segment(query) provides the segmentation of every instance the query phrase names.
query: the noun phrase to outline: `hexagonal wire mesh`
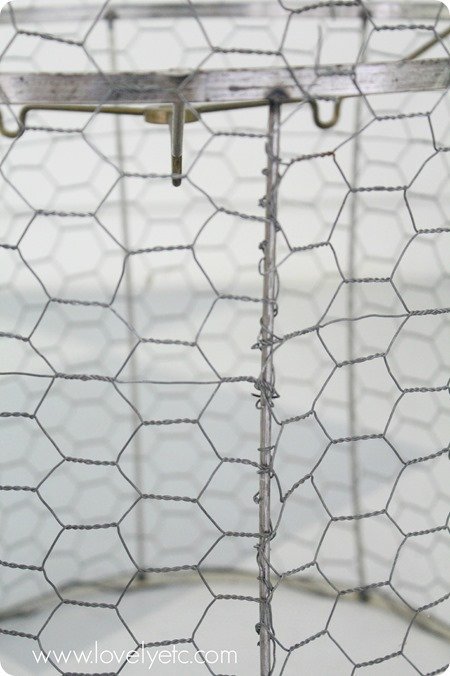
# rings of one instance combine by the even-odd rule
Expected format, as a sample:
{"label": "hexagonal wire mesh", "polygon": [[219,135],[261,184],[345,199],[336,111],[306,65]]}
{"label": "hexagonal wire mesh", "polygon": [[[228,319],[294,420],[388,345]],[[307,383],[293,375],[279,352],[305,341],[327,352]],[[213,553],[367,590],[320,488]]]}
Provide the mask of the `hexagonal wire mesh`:
{"label": "hexagonal wire mesh", "polygon": [[[58,0],[41,6],[33,0],[14,0],[0,15],[0,83],[2,88],[1,201],[1,425],[2,598],[0,659],[11,674],[90,673],[148,674],[148,651],[184,648],[190,664],[152,663],[154,674],[311,674],[315,676],[438,674],[449,660],[449,336],[449,169],[448,14],[441,3],[330,2],[307,5],[291,0],[245,3],[112,4],[92,1],[71,7]],[[146,123],[149,107],[178,100],[196,122],[185,126],[182,186],[171,186],[169,127]],[[92,648],[93,642],[116,655],[107,666],[68,651]],[[204,112],[208,99],[220,104],[243,99],[245,107]],[[237,651],[237,663],[206,659],[224,650]],[[125,657],[133,649],[139,661]]]}

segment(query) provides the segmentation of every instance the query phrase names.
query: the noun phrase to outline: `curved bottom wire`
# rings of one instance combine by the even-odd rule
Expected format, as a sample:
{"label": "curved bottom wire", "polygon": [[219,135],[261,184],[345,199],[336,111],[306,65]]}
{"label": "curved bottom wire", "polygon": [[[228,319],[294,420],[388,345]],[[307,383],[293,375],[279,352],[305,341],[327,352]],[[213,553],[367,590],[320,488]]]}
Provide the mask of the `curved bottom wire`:
{"label": "curved bottom wire", "polygon": [[[182,583],[178,578],[176,573],[166,573],[162,576],[150,574],[144,577],[136,575],[131,584],[129,577],[119,575],[93,582],[71,582],[58,588],[61,596],[75,600],[85,597],[86,590],[92,594],[113,591],[121,592],[128,587],[127,593],[137,594],[143,591],[156,590],[166,587],[189,587],[196,584],[202,584],[197,571],[184,571]],[[411,618],[405,605],[392,599],[377,588],[376,592],[370,592],[362,598],[358,593],[339,594],[341,599],[349,603],[360,603],[367,607],[372,607],[403,618]],[[48,593],[12,606],[0,613],[0,623],[6,620],[32,615],[42,611],[45,606],[54,607],[55,595]],[[316,579],[305,577],[301,579],[284,579],[282,584],[293,590],[322,597],[335,598],[339,595],[325,580],[321,582]],[[208,577],[208,582],[234,582],[255,581],[255,572],[234,568],[204,568],[201,572]],[[445,640],[450,640],[450,625],[434,616],[418,613],[414,619],[414,624],[425,631]],[[258,602],[259,598],[255,597],[253,601]],[[337,585],[343,589],[345,584]]]}

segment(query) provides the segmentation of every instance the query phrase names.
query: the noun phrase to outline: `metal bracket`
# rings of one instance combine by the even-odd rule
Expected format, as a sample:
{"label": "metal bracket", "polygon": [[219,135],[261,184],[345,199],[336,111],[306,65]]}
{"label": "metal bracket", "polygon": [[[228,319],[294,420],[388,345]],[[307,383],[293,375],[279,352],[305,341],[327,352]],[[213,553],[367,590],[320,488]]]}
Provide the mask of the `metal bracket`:
{"label": "metal bracket", "polygon": [[202,114],[212,112],[267,106],[270,100],[266,100],[205,104],[187,107],[184,102],[180,102],[154,107],[138,107],[110,105],[102,106],[86,105],[32,104],[22,107],[18,117],[18,129],[8,129],[4,124],[3,116],[0,110],[0,134],[5,137],[14,139],[20,137],[26,129],[26,121],[30,112],[38,110],[82,113],[139,116],[143,117],[144,121],[151,124],[168,125],[170,130],[171,146],[172,184],[177,187],[181,185],[183,162],[183,147],[184,125],[199,121]]}
{"label": "metal bracket", "polygon": [[26,121],[30,112],[39,110],[68,112],[97,113],[119,115],[142,116],[146,123],[157,124],[167,124],[170,129],[172,152],[172,182],[175,187],[181,185],[182,163],[182,153],[184,124],[200,120],[200,111],[185,107],[184,103],[175,103],[168,105],[157,107],[102,106],[80,105],[62,105],[40,104],[24,106],[19,112],[17,129],[9,129],[5,126],[2,114],[0,110],[0,134],[5,137],[14,139],[20,137],[26,129]]}
{"label": "metal bracket", "polygon": [[[213,112],[265,106],[270,105],[270,97],[262,99],[235,100],[186,105],[185,101],[179,98],[171,103],[157,106],[138,107],[123,105],[104,105],[54,104],[38,103],[26,105],[21,108],[18,119],[18,128],[14,130],[8,129],[4,124],[3,116],[0,110],[0,135],[9,138],[16,138],[22,135],[26,128],[26,120],[29,113],[38,110],[76,112],[142,116],[147,123],[156,124],[166,124],[170,127],[171,149],[172,182],[175,187],[181,186],[183,162],[183,146],[184,124],[199,121],[202,114]],[[342,94],[329,97],[334,103],[333,113],[329,120],[324,121],[320,116],[318,98],[313,96],[300,98],[293,98],[286,94],[285,102],[296,103],[303,101],[311,106],[314,123],[321,129],[330,129],[338,123],[343,100],[348,96],[355,96],[354,92],[348,92]],[[450,27],[440,33],[436,33],[432,39],[420,48],[406,56],[400,63],[411,62],[428,51],[450,34]],[[434,66],[440,62],[425,61],[421,64]],[[443,70],[446,86],[448,86],[448,70]],[[440,87],[440,80],[436,85]]]}

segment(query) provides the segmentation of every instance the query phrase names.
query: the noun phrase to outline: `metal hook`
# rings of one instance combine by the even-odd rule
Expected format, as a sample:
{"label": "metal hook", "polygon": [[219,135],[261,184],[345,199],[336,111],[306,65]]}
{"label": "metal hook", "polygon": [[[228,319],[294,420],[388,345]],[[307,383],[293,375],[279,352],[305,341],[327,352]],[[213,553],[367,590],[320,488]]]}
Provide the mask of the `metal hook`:
{"label": "metal hook", "polygon": [[19,121],[18,128],[14,130],[8,129],[4,124],[4,120],[2,112],[0,110],[0,134],[5,137],[14,139],[19,137],[24,131],[26,117],[28,112],[27,107],[21,109],[19,116]]}
{"label": "metal hook", "polygon": [[323,121],[320,117],[318,101],[314,99],[309,101],[312,111],[314,122],[319,129],[330,129],[338,123],[340,116],[341,108],[343,100],[342,98],[335,100],[334,104],[332,117],[328,121]]}
{"label": "metal hook", "polygon": [[145,110],[138,107],[112,106],[106,106],[102,107],[90,105],[83,105],[69,104],[65,105],[41,104],[29,104],[20,109],[18,120],[18,126],[16,130],[7,129],[4,123],[4,118],[0,110],[0,134],[5,137],[10,138],[17,138],[23,134],[25,130],[26,120],[30,112],[35,111],[55,111],[70,112],[93,113],[98,112],[115,115],[120,115],[124,114],[129,115],[140,116],[145,115]]}

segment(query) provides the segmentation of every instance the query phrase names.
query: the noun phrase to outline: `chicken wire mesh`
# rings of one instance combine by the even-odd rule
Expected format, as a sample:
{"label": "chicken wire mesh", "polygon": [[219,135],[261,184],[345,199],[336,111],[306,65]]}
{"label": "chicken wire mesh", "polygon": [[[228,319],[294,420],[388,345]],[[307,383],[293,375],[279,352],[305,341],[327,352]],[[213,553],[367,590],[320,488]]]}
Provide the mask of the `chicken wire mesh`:
{"label": "chicken wire mesh", "polygon": [[[224,674],[405,675],[442,673],[449,660],[449,322],[448,11],[439,3],[330,2],[307,5],[288,0],[261,3],[87,4],[38,3],[14,0],[0,16],[1,156],[1,509],[2,519],[0,661],[12,674],[148,674],[147,650],[186,648],[189,664],[152,664],[153,673]],[[195,122],[184,125],[182,185],[172,186],[169,126],[146,123],[149,108],[130,109],[148,100],[156,108],[180,100]],[[198,112],[224,73],[248,78],[215,102],[245,101],[238,109]],[[117,657],[109,664],[78,658],[70,650],[91,648],[94,640]],[[163,86],[157,78],[144,86],[137,77],[162,70],[179,80]],[[249,90],[274,72],[263,106]],[[207,654],[237,650],[237,663],[212,663]],[[197,81],[212,70],[211,87],[191,95]],[[346,79],[345,91],[335,87],[335,77]],[[117,84],[113,73],[130,73]],[[143,660],[125,659],[130,649]],[[120,115],[105,107],[122,104]]]}

